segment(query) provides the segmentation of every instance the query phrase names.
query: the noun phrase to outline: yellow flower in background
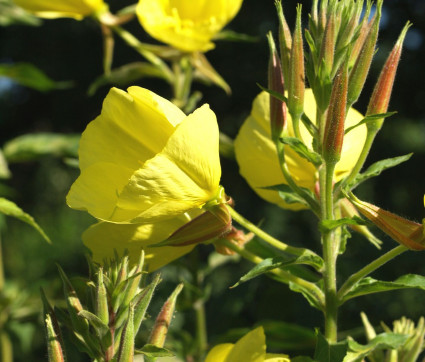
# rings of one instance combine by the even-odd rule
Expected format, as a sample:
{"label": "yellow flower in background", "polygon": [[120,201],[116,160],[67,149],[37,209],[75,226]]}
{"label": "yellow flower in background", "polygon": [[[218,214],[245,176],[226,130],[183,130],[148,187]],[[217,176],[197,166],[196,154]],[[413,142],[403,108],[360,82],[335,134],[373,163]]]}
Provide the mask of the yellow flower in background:
{"label": "yellow flower in background", "polygon": [[263,327],[258,327],[241,338],[234,344],[230,343],[220,344],[211,349],[204,362],[264,362],[289,362],[290,360],[287,355],[279,354],[272,354],[266,353],[266,342]]}
{"label": "yellow flower in background", "polygon": [[43,18],[55,18],[68,17],[77,19],[81,19],[86,16],[92,15],[94,13],[105,11],[107,7],[103,0],[13,0],[15,4],[36,15]]}
{"label": "yellow flower in background", "polygon": [[136,11],[141,24],[148,34],[158,40],[185,52],[190,52],[199,51],[204,52],[214,48],[214,44],[210,41],[238,12],[242,4],[242,0],[199,0],[195,1],[189,0],[139,0],[138,6]]}
{"label": "yellow flower in background", "polygon": [[[277,191],[263,189],[266,187],[286,183],[281,171],[275,146],[271,139],[269,101],[269,93],[261,92],[254,101],[252,111],[242,126],[235,140],[235,151],[241,174],[260,197],[281,207],[296,210],[306,208],[301,204],[287,204],[279,196]],[[366,138],[366,127],[362,125],[352,130],[345,136],[342,151],[342,156],[335,169],[335,181],[339,180],[346,176],[354,166],[359,156]],[[318,178],[315,167],[297,154],[289,147],[285,147],[285,160],[291,175],[298,186],[314,190],[315,184]],[[315,123],[316,105],[311,89],[306,89],[304,113]],[[363,119],[362,115],[354,109],[350,109],[345,123],[346,128],[354,125]],[[312,138],[305,127],[301,124],[300,129],[304,143],[311,148]],[[291,118],[288,113],[287,135],[294,137]]]}
{"label": "yellow flower in background", "polygon": [[206,104],[187,116],[172,103],[150,91],[139,87],[131,87],[126,92],[113,87],[105,99],[101,114],[87,126],[80,141],[79,158],[81,174],[72,186],[66,200],[70,207],[81,210],[85,210],[98,219],[116,223],[153,223],[175,217],[194,209],[199,209],[207,203],[215,203],[221,197],[219,185],[221,174],[219,155],[219,132],[215,115]]}

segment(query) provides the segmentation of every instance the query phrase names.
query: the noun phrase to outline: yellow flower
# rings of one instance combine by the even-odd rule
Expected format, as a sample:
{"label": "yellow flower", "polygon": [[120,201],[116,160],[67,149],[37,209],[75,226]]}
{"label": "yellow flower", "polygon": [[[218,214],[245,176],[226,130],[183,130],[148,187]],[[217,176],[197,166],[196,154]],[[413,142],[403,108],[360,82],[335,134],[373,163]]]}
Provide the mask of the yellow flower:
{"label": "yellow flower", "polygon": [[131,263],[137,263],[137,259],[140,252],[143,249],[145,253],[145,265],[147,265],[147,271],[151,272],[190,252],[197,244],[175,247],[171,246],[157,247],[151,247],[152,244],[158,243],[166,239],[176,230],[187,222],[187,219],[183,217],[177,217],[172,219],[152,224],[116,224],[105,222],[100,222],[93,225],[82,234],[83,242],[92,252],[93,261],[99,263],[113,258],[115,249],[121,256],[127,249]]}
{"label": "yellow flower", "polygon": [[270,354],[266,353],[266,344],[264,331],[262,327],[258,327],[241,338],[235,344],[229,343],[221,344],[214,347],[208,354],[204,362],[238,362],[242,361],[247,362],[289,362],[290,360],[287,355],[279,354]]}
{"label": "yellow flower", "polygon": [[214,44],[210,41],[237,13],[241,6],[243,0],[199,0],[195,1],[189,0],[139,0],[137,8],[137,14],[140,22],[148,34],[154,38],[170,45],[185,52],[190,52],[199,51],[204,52],[214,48]]}
{"label": "yellow flower", "polygon": [[139,87],[130,87],[126,92],[113,87],[105,99],[101,114],[86,127],[80,142],[79,157],[81,174],[72,186],[67,198],[68,205],[73,208],[87,211],[100,220],[118,223],[154,223],[175,217],[194,209],[200,209],[207,203],[212,204],[221,202],[219,183],[221,172],[219,157],[219,133],[215,115],[206,104],[187,116],[170,102],[150,91]]}
{"label": "yellow flower", "polygon": [[47,18],[52,18],[69,17],[77,19],[81,19],[86,16],[92,15],[92,14],[106,10],[107,6],[103,0],[13,0],[17,5],[34,14],[40,17]]}
{"label": "yellow flower", "polygon": [[[243,124],[235,141],[235,151],[241,174],[258,195],[266,200],[282,207],[297,210],[305,208],[303,204],[287,204],[279,196],[277,191],[263,189],[266,187],[286,183],[281,171],[275,146],[271,139],[269,101],[269,94],[262,92],[255,98],[251,113]],[[343,179],[354,166],[362,149],[366,136],[366,127],[362,125],[352,130],[345,136],[342,151],[342,156],[335,169],[335,181]],[[285,160],[291,175],[298,186],[314,190],[318,176],[314,166],[296,153],[289,147],[285,147]],[[305,102],[304,113],[315,123],[316,105],[311,89],[307,89],[305,95]],[[350,109],[347,115],[346,128],[354,125],[363,119],[362,115],[354,109]],[[305,127],[301,125],[300,129],[302,138],[306,145],[311,146],[312,138]],[[291,118],[288,113],[287,135],[294,137]]]}

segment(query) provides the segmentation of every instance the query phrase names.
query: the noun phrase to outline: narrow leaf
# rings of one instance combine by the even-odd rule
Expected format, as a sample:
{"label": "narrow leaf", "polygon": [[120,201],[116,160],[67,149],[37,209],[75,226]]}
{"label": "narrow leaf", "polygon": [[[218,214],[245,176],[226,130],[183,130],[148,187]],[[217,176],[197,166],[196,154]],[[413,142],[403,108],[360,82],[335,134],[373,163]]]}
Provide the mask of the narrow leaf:
{"label": "narrow leaf", "polygon": [[168,357],[172,357],[176,355],[171,351],[165,348],[158,347],[154,345],[150,344],[145,344],[141,349],[137,349],[135,350],[135,354],[142,354],[147,357],[149,358]]}
{"label": "narrow leaf", "polygon": [[349,218],[348,217],[335,220],[324,220],[320,222],[319,227],[322,232],[325,231],[330,231],[341,226],[346,225],[353,225],[357,226],[369,224],[366,221],[359,217],[353,216],[355,217]]}
{"label": "narrow leaf", "polygon": [[28,63],[17,63],[15,64],[0,64],[0,75],[8,78],[21,85],[43,92],[52,91],[50,90],[69,88],[72,84],[72,82],[56,82],[51,79],[44,73],[39,69],[33,65]]}
{"label": "narrow leaf", "polygon": [[408,274],[400,277],[393,282],[383,281],[377,280],[370,277],[363,279],[352,288],[350,292],[346,294],[343,298],[343,302],[356,297],[364,295],[388,291],[400,289],[406,289],[415,288],[425,290],[425,277],[420,275],[412,274]]}
{"label": "narrow leaf", "polygon": [[[263,187],[265,189],[271,190],[278,191],[279,196],[287,203],[290,204],[297,203],[301,203],[307,205],[307,203],[303,198],[293,191],[292,190],[287,184],[278,184],[280,185],[275,185]],[[304,188],[300,188],[314,199],[315,197],[312,191],[308,189]]]}
{"label": "narrow leaf", "polygon": [[414,153],[410,153],[405,155],[387,159],[382,160],[375,163],[368,167],[366,171],[356,176],[356,177],[350,185],[351,190],[358,185],[368,179],[379,175],[385,170],[396,166],[410,159],[413,154]]}
{"label": "narrow leaf", "polygon": [[392,111],[394,112],[389,112],[380,114],[376,114],[367,116],[361,120],[361,121],[354,125],[345,129],[345,134],[356,128],[361,125],[371,122],[389,117],[397,113],[396,111]]}
{"label": "narrow leaf", "polygon": [[281,137],[280,140],[283,143],[290,146],[297,154],[308,161],[316,166],[320,166],[322,163],[322,157],[317,153],[308,149],[308,148],[302,141],[297,138],[293,137]]}
{"label": "narrow leaf", "polygon": [[135,303],[134,312],[134,329],[136,335],[144,318],[147,309],[151,301],[154,292],[160,280],[160,274],[157,274],[152,282],[147,286],[136,296],[134,303]]}
{"label": "narrow leaf", "polygon": [[16,218],[28,224],[34,228],[48,243],[52,243],[49,238],[42,229],[35,221],[32,216],[26,213],[21,209],[14,203],[4,198],[0,198],[0,213]]}
{"label": "narrow leaf", "polygon": [[208,61],[204,54],[200,53],[201,52],[197,52],[192,54],[191,60],[192,64],[196,71],[194,74],[198,79],[213,83],[221,88],[229,95],[231,94],[231,88],[227,83]]}
{"label": "narrow leaf", "polygon": [[232,31],[233,30],[223,30],[214,36],[214,40],[234,41],[237,42],[248,42],[252,43],[257,42],[259,41],[259,37],[249,35]]}

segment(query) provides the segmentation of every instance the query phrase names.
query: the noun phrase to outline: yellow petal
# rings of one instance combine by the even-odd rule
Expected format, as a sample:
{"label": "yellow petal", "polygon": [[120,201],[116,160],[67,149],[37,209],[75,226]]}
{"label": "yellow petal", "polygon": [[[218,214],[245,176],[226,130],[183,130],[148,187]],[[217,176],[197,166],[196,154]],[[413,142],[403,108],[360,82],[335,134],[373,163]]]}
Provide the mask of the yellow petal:
{"label": "yellow petal", "polygon": [[114,213],[121,220],[128,220],[137,216],[140,212],[122,210],[116,205],[119,194],[127,184],[133,173],[146,161],[162,150],[178,124],[186,117],[184,113],[170,102],[148,90],[137,87],[130,87],[127,92],[115,88],[111,89],[104,102],[101,115],[88,125],[81,138],[79,152],[79,159],[81,174],[72,187],[67,197],[68,206],[78,209],[86,210],[98,219],[107,220]]}
{"label": "yellow petal", "polygon": [[64,0],[60,1],[56,0],[14,0],[15,3],[28,11],[32,12],[40,17],[47,18],[52,18],[69,17],[77,19],[81,19],[84,17],[103,10],[107,7],[103,0]]}
{"label": "yellow petal", "polygon": [[[179,125],[167,143],[162,152],[146,162],[132,176],[129,182],[120,194],[117,206],[123,209],[139,211],[139,216],[130,222],[147,222],[171,217],[201,206],[216,196],[218,189],[221,172],[218,148],[218,128],[215,114],[205,105],[189,116]],[[109,220],[117,222],[124,221],[114,214]]]}
{"label": "yellow petal", "polygon": [[288,355],[280,354],[272,354],[267,353],[265,358],[264,361],[267,362],[290,362],[290,357],[289,359]]}
{"label": "yellow petal", "polygon": [[227,357],[232,349],[234,345],[234,344],[230,343],[226,343],[224,344],[220,344],[212,348],[206,357],[205,362],[223,362],[227,361]]}
{"label": "yellow petal", "polygon": [[140,21],[146,32],[156,39],[171,45],[176,48],[186,52],[205,51],[212,49],[214,45],[211,41],[214,35],[220,31],[236,14],[239,10],[243,0],[218,0],[214,1],[204,0],[193,1],[189,0],[139,0],[136,12]]}
{"label": "yellow petal", "polygon": [[[280,168],[275,146],[271,139],[269,103],[269,95],[263,91],[255,98],[251,113],[242,126],[235,141],[235,151],[241,174],[252,188],[263,198],[282,207],[297,210],[304,208],[302,204],[285,204],[276,191],[264,190],[263,187],[286,183]],[[336,165],[335,176],[336,182],[345,176],[355,164],[363,146],[366,135],[366,126],[359,126],[348,133],[344,139],[341,161]],[[299,156],[289,147],[285,147],[285,159],[289,170],[297,185],[313,190],[318,177],[313,165]],[[311,89],[307,89],[305,95],[305,114],[315,123],[316,105]],[[346,128],[356,124],[364,117],[354,109],[350,109],[347,116]],[[305,144],[311,146],[312,138],[305,127],[301,125],[301,135]],[[287,135],[293,137],[292,119],[288,113]]]}
{"label": "yellow petal", "polygon": [[238,340],[229,354],[226,359],[226,362],[234,362],[238,361],[253,362],[263,362],[265,357],[266,351],[265,335],[264,332],[263,327],[258,327],[244,336]]}
{"label": "yellow petal", "polygon": [[148,266],[149,273],[188,253],[193,249],[194,245],[179,247],[148,247],[148,245],[154,244],[164,240],[187,221],[183,218],[175,218],[166,221],[153,224],[136,225],[132,224],[115,224],[103,222],[98,223],[92,226],[84,232],[82,237],[85,245],[92,251],[94,261],[99,263],[103,262],[105,258],[110,259],[114,257],[114,249],[121,256],[126,249],[129,253],[130,261],[134,263],[138,262],[137,258],[141,249],[145,250],[145,262]]}

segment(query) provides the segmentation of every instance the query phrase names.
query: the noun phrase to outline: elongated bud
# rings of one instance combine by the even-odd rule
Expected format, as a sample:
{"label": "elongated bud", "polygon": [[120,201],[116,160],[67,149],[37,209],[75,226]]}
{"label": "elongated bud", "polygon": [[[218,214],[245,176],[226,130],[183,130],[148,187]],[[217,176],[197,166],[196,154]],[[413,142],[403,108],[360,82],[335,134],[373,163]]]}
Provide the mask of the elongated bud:
{"label": "elongated bud", "polygon": [[52,320],[50,314],[46,314],[45,324],[46,326],[47,337],[48,357],[48,362],[64,362],[65,360],[63,350],[61,345],[60,340],[53,326]]}
{"label": "elongated bud", "polygon": [[320,60],[324,66],[325,74],[329,76],[331,75],[334,61],[335,50],[336,36],[336,32],[335,15],[333,11],[329,17],[327,21],[323,39],[322,41],[320,55]]}
{"label": "elongated bud", "polygon": [[148,343],[154,345],[158,347],[163,347],[174,312],[175,307],[177,299],[179,294],[183,288],[183,282],[176,287],[176,288],[164,304],[160,312],[157,317],[150,337]]}
{"label": "elongated bud", "polygon": [[360,200],[351,193],[348,197],[351,202],[356,206],[360,213],[372,222],[385,233],[390,236],[394,240],[412,250],[425,250],[425,246],[424,225],[414,222],[382,209],[372,204]]}
{"label": "elongated bud", "polygon": [[109,317],[108,302],[107,292],[103,280],[103,269],[99,267],[98,272],[98,278],[96,288],[96,314],[105,325],[108,325],[109,321]]}
{"label": "elongated bud", "polygon": [[369,70],[375,51],[375,47],[378,35],[381,16],[382,0],[379,0],[377,4],[375,16],[372,21],[371,26],[364,41],[359,54],[350,74],[348,93],[348,106],[350,107],[358,100],[366,80]]}
{"label": "elongated bud", "polygon": [[299,122],[304,110],[305,73],[304,66],[304,56],[302,32],[301,19],[302,6],[299,4],[297,8],[297,15],[296,24],[293,36],[293,40],[291,52],[290,67],[290,72],[288,88],[288,108],[292,118],[295,132],[297,133]]}
{"label": "elongated bud", "polygon": [[[387,59],[376,84],[367,109],[366,115],[386,113],[387,111],[391,95],[395,77],[401,54],[403,42],[405,38],[407,31],[411,24],[407,23],[400,34],[399,38],[389,56]],[[379,119],[375,121],[367,123],[368,131],[376,132],[381,128],[384,119]]]}
{"label": "elongated bud", "polygon": [[323,144],[323,157],[326,162],[330,164],[335,164],[340,160],[344,136],[344,127],[346,115],[348,79],[348,74],[347,63],[344,63],[340,68],[334,79],[330,102],[326,120],[325,130]]}
{"label": "elongated bud", "polygon": [[121,338],[118,357],[117,362],[133,362],[134,358],[134,306],[130,303],[128,311],[128,317],[122,333]]}
{"label": "elongated bud", "polygon": [[[268,33],[267,37],[269,42],[270,52],[268,71],[268,88],[282,95],[284,94],[284,81],[281,67],[279,59],[273,39],[272,34]],[[271,133],[271,138],[276,145],[284,130],[286,122],[286,104],[272,95],[270,95],[270,111]]]}
{"label": "elongated bud", "polygon": [[157,244],[151,245],[156,247],[167,246],[183,246],[201,243],[222,236],[231,230],[232,223],[232,219],[226,205],[220,204],[212,207],[207,211],[184,225],[176,231],[166,240]]}
{"label": "elongated bud", "polygon": [[277,10],[279,22],[279,39],[281,62],[284,82],[289,82],[290,64],[290,57],[292,45],[292,38],[290,30],[285,18],[282,6],[281,0],[276,0],[275,5]]}

